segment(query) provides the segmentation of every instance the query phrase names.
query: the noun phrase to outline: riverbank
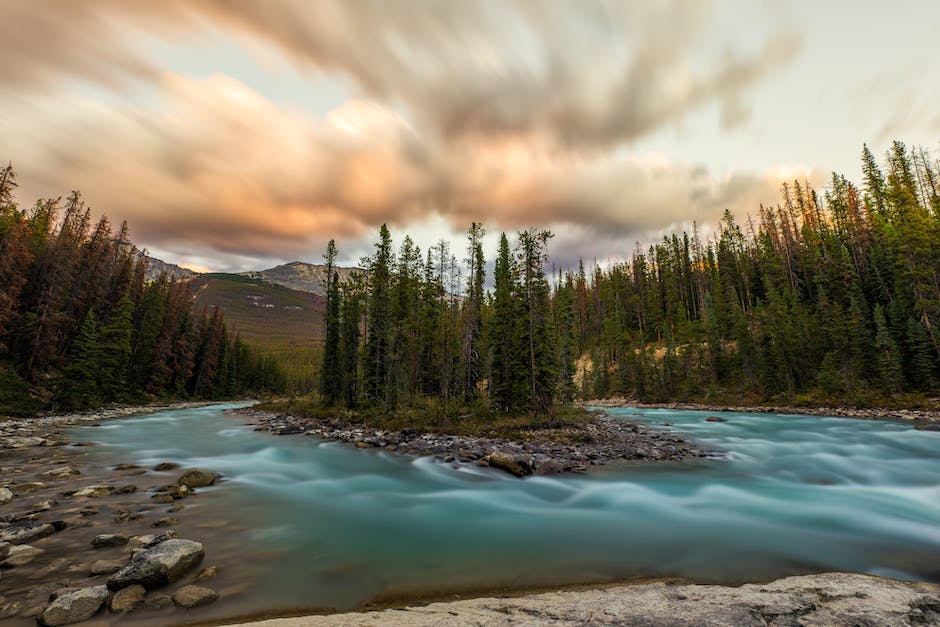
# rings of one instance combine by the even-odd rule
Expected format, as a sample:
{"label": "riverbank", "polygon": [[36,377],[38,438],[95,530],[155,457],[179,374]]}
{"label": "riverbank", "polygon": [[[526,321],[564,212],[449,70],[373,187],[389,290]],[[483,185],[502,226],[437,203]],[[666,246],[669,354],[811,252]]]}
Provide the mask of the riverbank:
{"label": "riverbank", "polygon": [[429,432],[413,429],[390,430],[371,427],[336,417],[325,418],[247,408],[234,411],[238,415],[248,418],[260,430],[277,435],[310,435],[329,441],[345,442],[360,448],[376,448],[405,455],[431,456],[448,463],[464,463],[497,468],[519,477],[530,475],[547,475],[568,472],[584,472],[593,467],[615,462],[679,462],[709,455],[707,451],[670,432],[625,420],[614,420],[600,414],[562,429],[540,428],[527,432],[525,440]]}
{"label": "riverbank", "polygon": [[596,399],[579,402],[581,406],[606,408],[627,407],[658,409],[669,409],[718,412],[765,413],[844,417],[866,419],[889,419],[928,423],[940,423],[940,410],[867,408],[821,407],[754,405],[705,404],[681,402],[647,403],[621,397],[617,398]]}
{"label": "riverbank", "polygon": [[295,627],[389,625],[413,627],[439,625],[577,625],[596,624],[755,627],[797,625],[824,625],[835,626],[940,624],[940,584],[899,581],[860,574],[828,573],[824,574],[790,577],[763,584],[745,584],[740,587],[665,583],[618,585],[586,590],[568,590],[515,597],[493,597],[433,603],[424,606],[236,623],[237,627]]}
{"label": "riverbank", "polygon": [[[105,605],[117,616],[133,611],[138,624],[161,624],[185,620],[186,606],[238,592],[235,588],[212,590],[217,569],[212,562],[196,569],[207,551],[202,541],[212,538],[222,521],[206,525],[205,517],[191,517],[190,507],[199,500],[196,494],[217,481],[214,472],[191,472],[173,463],[161,463],[148,468],[129,463],[105,465],[95,451],[94,441],[70,441],[65,432],[75,426],[97,427],[104,421],[167,410],[197,407],[209,404],[190,402],[130,407],[112,407],[76,413],[0,421],[0,618],[5,625],[66,624],[83,620]],[[163,582],[177,585],[161,586],[161,575],[138,581],[141,570],[152,569],[161,559],[174,570]],[[200,582],[199,590],[180,593],[181,585]]]}

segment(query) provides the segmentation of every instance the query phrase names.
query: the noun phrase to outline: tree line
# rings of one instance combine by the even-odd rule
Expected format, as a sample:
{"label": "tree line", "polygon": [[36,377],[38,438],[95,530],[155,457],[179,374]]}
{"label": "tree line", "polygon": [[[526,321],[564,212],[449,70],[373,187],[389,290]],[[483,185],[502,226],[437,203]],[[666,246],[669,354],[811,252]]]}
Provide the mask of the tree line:
{"label": "tree line", "polygon": [[363,272],[342,283],[332,269],[338,252],[332,241],[325,255],[328,273],[325,343],[319,393],[324,405],[367,406],[390,410],[428,398],[439,399],[445,406],[481,403],[508,413],[545,412],[558,402],[622,395],[640,400],[750,402],[806,400],[847,404],[877,404],[906,393],[936,394],[940,370],[940,168],[925,150],[894,142],[881,166],[866,145],[863,149],[864,180],[860,186],[835,173],[821,194],[804,182],[784,183],[779,204],[761,207],[741,225],[728,210],[712,236],[702,239],[697,226],[625,256],[623,261],[546,275],[549,231],[530,229],[518,233],[513,247],[502,233],[488,290],[481,224],[470,226],[465,259],[460,264],[443,239],[424,254],[407,235],[395,252],[388,228],[382,226],[374,254],[362,261]]}
{"label": "tree line", "polygon": [[30,209],[20,209],[15,199],[16,177],[11,164],[0,170],[0,413],[25,414],[48,408],[69,409],[90,407],[114,401],[133,402],[149,397],[176,398],[227,398],[252,392],[275,391],[284,386],[278,366],[228,332],[220,309],[194,311],[189,285],[164,276],[147,281],[147,256],[130,243],[125,222],[115,234],[106,216],[92,224],[91,212],[77,191],[65,198],[39,199]]}

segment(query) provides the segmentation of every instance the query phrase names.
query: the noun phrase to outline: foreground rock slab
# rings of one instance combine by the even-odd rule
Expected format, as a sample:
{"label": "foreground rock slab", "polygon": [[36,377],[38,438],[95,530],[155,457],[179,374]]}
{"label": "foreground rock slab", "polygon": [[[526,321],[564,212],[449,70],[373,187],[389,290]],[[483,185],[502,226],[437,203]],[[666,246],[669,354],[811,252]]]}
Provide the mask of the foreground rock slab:
{"label": "foreground rock slab", "polygon": [[247,623],[241,627],[281,627],[387,625],[427,626],[436,625],[564,625],[609,624],[663,626],[759,627],[793,625],[822,625],[831,626],[940,624],[940,585],[898,581],[865,575],[831,573],[787,578],[766,584],[749,584],[738,587],[695,585],[672,585],[661,583],[610,587],[601,589],[554,592],[514,598],[483,598],[380,611],[278,619]]}
{"label": "foreground rock slab", "polygon": [[177,580],[199,563],[204,558],[204,549],[201,543],[183,539],[171,539],[143,552],[137,556],[127,565],[108,579],[107,586],[112,590],[118,590],[133,585],[140,585],[148,589],[158,587]]}
{"label": "foreground rock slab", "polygon": [[52,603],[43,613],[41,617],[41,623],[50,627],[78,622],[88,619],[98,611],[108,598],[110,593],[106,586],[100,585],[76,590],[58,597]]}

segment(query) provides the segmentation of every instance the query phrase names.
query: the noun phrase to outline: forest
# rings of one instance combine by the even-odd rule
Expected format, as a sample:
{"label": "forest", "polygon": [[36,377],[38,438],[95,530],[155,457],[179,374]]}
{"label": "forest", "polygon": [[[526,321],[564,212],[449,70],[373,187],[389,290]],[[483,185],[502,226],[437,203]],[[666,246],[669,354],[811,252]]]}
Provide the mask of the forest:
{"label": "forest", "polygon": [[189,285],[161,276],[153,281],[146,281],[147,256],[130,243],[126,222],[115,234],[106,216],[92,224],[91,212],[77,191],[65,198],[40,199],[30,209],[20,209],[15,200],[16,178],[11,164],[0,170],[0,414],[29,415],[44,410],[81,409],[113,402],[134,403],[157,399],[222,399],[282,389],[284,379],[277,365],[228,332],[220,309],[194,311]]}
{"label": "forest", "polygon": [[[623,254],[621,261],[546,275],[550,232],[531,228],[518,233],[513,247],[502,233],[490,284],[482,246],[483,226],[474,223],[468,232],[466,258],[460,263],[443,240],[424,253],[405,235],[396,253],[387,227],[382,226],[374,254],[362,261],[363,272],[342,283],[333,272],[327,295],[326,334],[319,393],[323,406],[370,407],[388,411],[434,398],[443,408],[481,405],[507,413],[541,413],[572,400],[624,396],[640,401],[711,401],[734,404],[783,402],[867,406],[915,403],[938,393],[940,367],[940,168],[925,149],[894,142],[882,164],[863,146],[861,185],[835,173],[821,194],[804,182],[784,183],[778,205],[760,207],[740,223],[728,209],[711,237],[701,238],[698,227],[663,237],[661,242]],[[324,257],[330,269],[337,253],[332,241]]]}

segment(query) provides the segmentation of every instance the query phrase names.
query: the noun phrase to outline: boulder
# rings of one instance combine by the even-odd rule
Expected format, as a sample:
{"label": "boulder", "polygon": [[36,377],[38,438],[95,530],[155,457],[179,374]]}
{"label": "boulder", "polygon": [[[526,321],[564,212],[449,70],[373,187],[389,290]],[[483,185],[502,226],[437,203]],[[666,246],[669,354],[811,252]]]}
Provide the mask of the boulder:
{"label": "boulder", "polygon": [[45,551],[32,546],[23,544],[10,547],[7,557],[0,563],[0,565],[10,567],[22,566],[28,564],[40,554]]}
{"label": "boulder", "polygon": [[172,597],[173,602],[178,606],[187,609],[191,609],[210,604],[218,600],[219,596],[216,591],[202,586],[192,585],[188,585],[181,588],[174,593]]}
{"label": "boulder", "polygon": [[48,536],[54,533],[56,529],[52,524],[41,522],[29,521],[14,524],[8,527],[0,529],[0,542],[8,542],[13,543],[26,542]]}
{"label": "boulder", "polygon": [[121,613],[129,613],[140,607],[144,602],[146,590],[142,585],[132,585],[115,593],[110,602],[110,608],[112,612]]}
{"label": "boulder", "polygon": [[80,589],[58,597],[50,604],[42,614],[41,619],[42,624],[52,627],[83,621],[93,616],[102,606],[108,598],[110,593],[107,587],[102,585]]}
{"label": "boulder", "polygon": [[128,543],[130,538],[128,536],[119,534],[99,534],[91,542],[92,546],[96,548],[102,548],[122,546]]}
{"label": "boulder", "polygon": [[4,505],[12,501],[14,497],[14,493],[9,489],[4,487],[0,487],[0,505]]}
{"label": "boulder", "polygon": [[139,555],[123,568],[109,578],[107,584],[110,589],[117,590],[136,584],[149,589],[167,584],[178,579],[198,564],[204,558],[204,549],[201,543],[183,539],[171,539],[156,545]]}
{"label": "boulder", "polygon": [[490,466],[501,469],[517,477],[522,477],[532,473],[532,468],[529,460],[526,456],[495,451],[485,458]]}
{"label": "boulder", "polygon": [[211,486],[215,483],[217,476],[215,473],[196,468],[191,468],[181,475],[177,482],[178,484],[187,486],[189,488],[195,488]]}

